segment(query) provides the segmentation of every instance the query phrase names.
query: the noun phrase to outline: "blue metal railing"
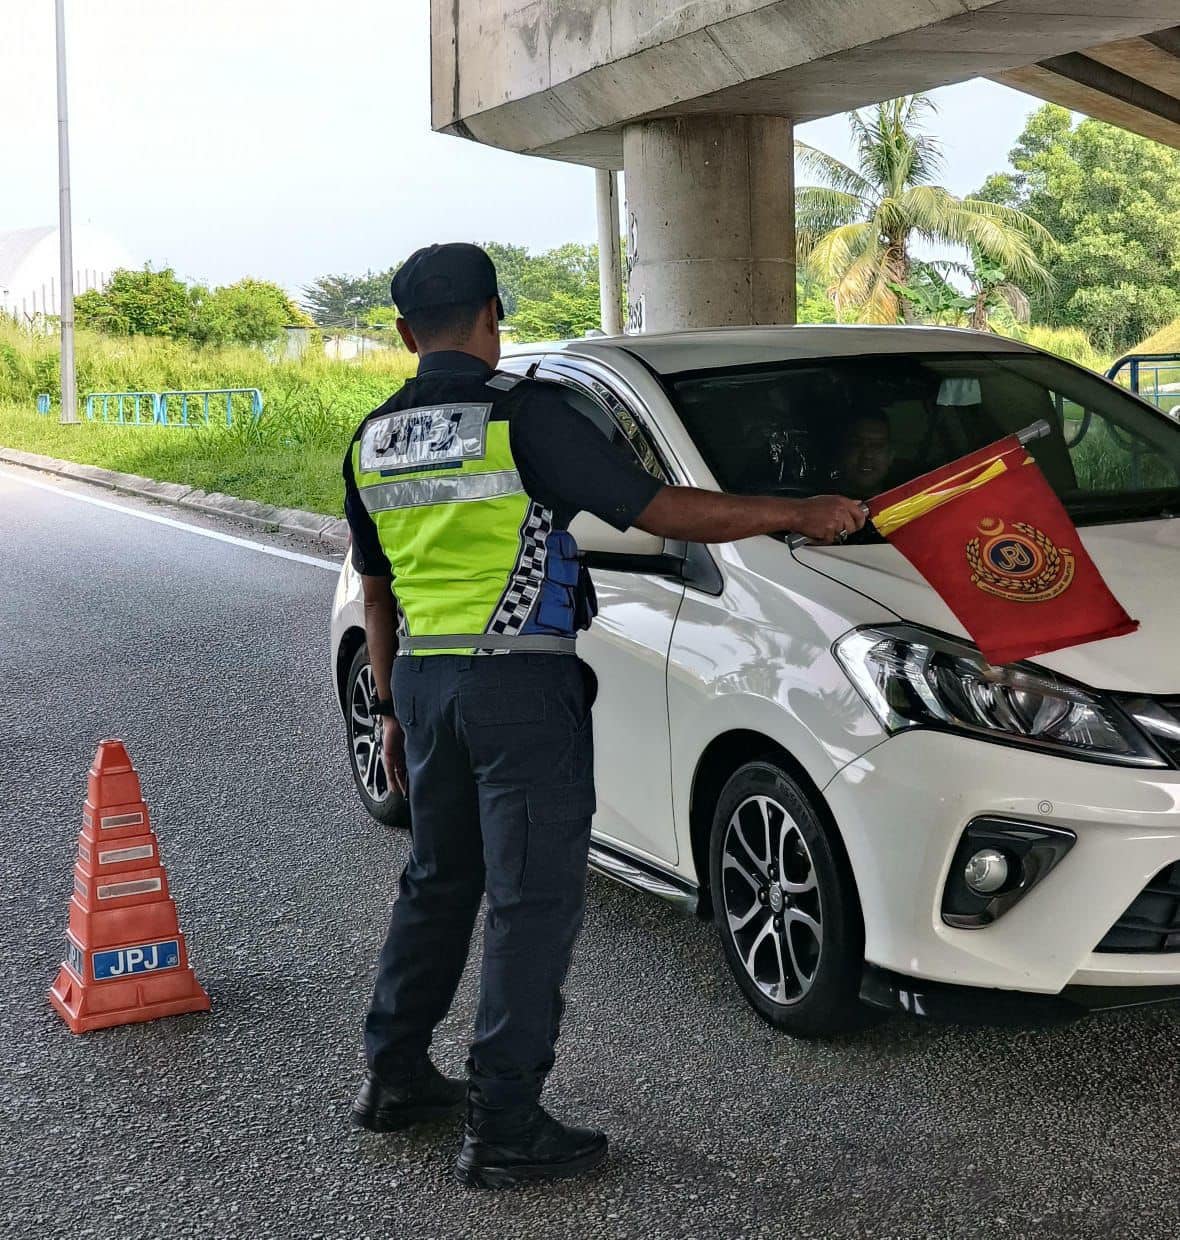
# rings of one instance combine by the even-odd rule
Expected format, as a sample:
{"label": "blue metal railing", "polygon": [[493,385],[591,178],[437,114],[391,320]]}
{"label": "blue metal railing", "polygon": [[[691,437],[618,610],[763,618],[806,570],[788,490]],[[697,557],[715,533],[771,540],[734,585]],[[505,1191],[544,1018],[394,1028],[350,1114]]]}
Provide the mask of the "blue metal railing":
{"label": "blue metal railing", "polygon": [[[256,419],[261,415],[263,407],[262,392],[256,388],[170,390],[158,393],[134,392],[88,393],[84,401],[87,419],[95,420],[97,408],[102,421],[139,425],[148,422],[159,425],[190,426],[190,402],[199,403],[199,410],[193,415],[206,425],[210,424],[210,398],[224,398],[223,411],[227,427],[233,424],[233,400],[235,395],[248,398],[251,416]],[[171,415],[179,401],[178,420],[173,422]]]}
{"label": "blue metal railing", "polygon": [[251,416],[256,419],[261,415],[263,404],[261,391],[256,388],[238,388],[234,389],[222,389],[179,391],[166,391],[159,394],[159,421],[169,425],[169,402],[176,398],[180,401],[180,425],[189,426],[189,399],[199,399],[201,403],[200,414],[207,426],[210,420],[210,397],[225,397],[224,413],[227,427],[233,424],[233,395],[243,395],[249,398]]}
{"label": "blue metal railing", "polygon": [[[85,399],[85,413],[88,420],[95,420],[95,409],[97,401],[102,403],[98,414],[104,422],[114,421],[120,424],[126,424],[129,420],[124,407],[129,403],[132,407],[130,420],[137,425],[142,424],[144,420],[141,416],[141,408],[145,403],[151,415],[148,421],[157,421],[156,414],[158,398],[155,393],[130,391],[128,392],[88,393]],[[110,405],[115,402],[114,414],[112,417]]]}
{"label": "blue metal railing", "polygon": [[51,397],[49,393],[39,393],[36,399],[36,407],[38,413],[44,415],[50,413],[51,401]]}
{"label": "blue metal railing", "polygon": [[1128,388],[1143,399],[1149,401],[1171,416],[1180,420],[1180,354],[1130,354],[1119,359],[1107,372],[1107,378]]}

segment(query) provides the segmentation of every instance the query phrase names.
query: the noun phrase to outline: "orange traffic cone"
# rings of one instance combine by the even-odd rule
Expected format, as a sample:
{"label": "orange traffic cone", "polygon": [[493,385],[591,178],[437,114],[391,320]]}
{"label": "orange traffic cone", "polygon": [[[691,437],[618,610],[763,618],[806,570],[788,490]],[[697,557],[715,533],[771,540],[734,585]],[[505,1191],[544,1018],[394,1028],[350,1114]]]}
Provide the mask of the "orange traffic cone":
{"label": "orange traffic cone", "polygon": [[74,1033],[208,1009],[211,1003],[188,964],[186,947],[142,793],[139,779],[121,739],[101,740],[88,776],[88,793],[83,810],[66,937],[66,958],[50,991],[49,1000]]}

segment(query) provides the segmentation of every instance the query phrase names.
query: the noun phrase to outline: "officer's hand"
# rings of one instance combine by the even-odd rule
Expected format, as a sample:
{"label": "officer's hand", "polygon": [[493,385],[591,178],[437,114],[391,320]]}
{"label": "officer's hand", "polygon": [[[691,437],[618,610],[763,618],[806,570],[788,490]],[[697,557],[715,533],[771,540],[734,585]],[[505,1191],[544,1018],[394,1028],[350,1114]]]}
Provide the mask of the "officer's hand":
{"label": "officer's hand", "polygon": [[797,513],[793,518],[790,526],[791,530],[820,543],[829,544],[840,541],[863,528],[867,517],[867,508],[861,502],[840,496],[822,495],[793,502]]}
{"label": "officer's hand", "polygon": [[407,796],[408,782],[405,751],[405,734],[399,722],[391,716],[387,716],[384,721],[382,739],[382,755],[387,775],[391,782],[403,796]]}

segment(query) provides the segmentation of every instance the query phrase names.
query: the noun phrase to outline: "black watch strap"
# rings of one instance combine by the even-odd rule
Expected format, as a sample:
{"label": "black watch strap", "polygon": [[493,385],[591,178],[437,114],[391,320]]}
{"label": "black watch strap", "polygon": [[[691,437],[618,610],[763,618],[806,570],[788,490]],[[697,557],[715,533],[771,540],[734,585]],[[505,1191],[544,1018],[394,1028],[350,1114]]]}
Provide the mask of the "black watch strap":
{"label": "black watch strap", "polygon": [[372,703],[371,710],[375,714],[391,717],[395,716],[394,704],[392,699],[385,699],[375,698]]}

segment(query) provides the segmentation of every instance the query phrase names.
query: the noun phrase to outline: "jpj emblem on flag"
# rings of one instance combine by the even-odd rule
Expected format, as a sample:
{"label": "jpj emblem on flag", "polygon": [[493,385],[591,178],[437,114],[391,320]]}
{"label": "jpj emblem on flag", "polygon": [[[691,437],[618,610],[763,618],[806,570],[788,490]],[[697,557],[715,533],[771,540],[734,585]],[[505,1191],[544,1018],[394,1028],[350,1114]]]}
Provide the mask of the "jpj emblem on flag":
{"label": "jpj emblem on flag", "polygon": [[1073,550],[1056,545],[1044,532],[1024,522],[1014,522],[1010,530],[1000,518],[988,517],[979,522],[979,536],[969,540],[966,547],[966,559],[971,571],[971,582],[987,594],[1017,602],[1044,602],[1056,598],[1067,590],[1073,581],[1075,568]]}
{"label": "jpj emblem on flag", "polygon": [[992,664],[1010,663],[1069,646],[1128,633],[1138,628],[1111,593],[1085,549],[1072,520],[1021,441],[1036,434],[1024,433],[1000,441],[877,497],[868,505],[875,526],[920,572],[948,606]]}

